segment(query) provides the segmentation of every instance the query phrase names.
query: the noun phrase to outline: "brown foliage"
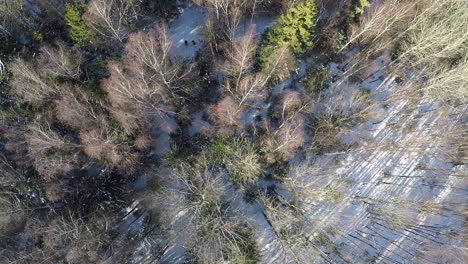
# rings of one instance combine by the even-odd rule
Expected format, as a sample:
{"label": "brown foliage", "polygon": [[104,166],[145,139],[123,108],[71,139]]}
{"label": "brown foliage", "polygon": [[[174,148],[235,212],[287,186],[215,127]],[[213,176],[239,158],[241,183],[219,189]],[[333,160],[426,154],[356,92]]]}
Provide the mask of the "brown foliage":
{"label": "brown foliage", "polygon": [[214,133],[218,133],[221,135],[226,136],[233,135],[236,129],[242,129],[241,111],[242,111],[240,107],[232,97],[227,96],[219,102],[214,106],[213,106],[211,111],[209,111],[217,124],[218,125],[214,128],[218,130]]}
{"label": "brown foliage", "polygon": [[99,116],[93,105],[90,97],[84,92],[82,88],[77,86],[73,87],[69,86],[65,86],[61,98],[55,101],[55,107],[57,119],[69,126],[73,128],[78,130],[87,129],[95,124]]}
{"label": "brown foliage", "polygon": [[101,117],[98,125],[97,126],[86,131],[80,131],[80,137],[84,147],[84,151],[88,156],[105,161],[113,165],[123,168],[133,168],[138,162],[139,157],[132,149],[129,144],[119,139],[119,133],[116,129],[112,127],[109,121],[105,117]]}
{"label": "brown foliage", "polygon": [[294,156],[297,152],[304,144],[306,140],[306,133],[305,129],[306,123],[304,115],[295,119],[285,122],[275,131],[273,135],[267,134],[263,141],[264,151],[265,149],[266,154],[265,156],[268,163],[273,163],[277,161],[287,161]]}
{"label": "brown foliage", "polygon": [[77,155],[79,154],[81,146],[72,142],[69,138],[62,136],[51,128],[49,124],[41,124],[36,122],[28,126],[28,129],[25,135],[25,140],[28,147],[28,156],[36,169],[47,181],[55,178],[55,177],[64,173],[71,169],[73,165],[77,160]]}
{"label": "brown foliage", "polygon": [[135,60],[140,62],[139,68],[136,72],[148,71],[148,74],[151,74],[151,78],[155,78],[157,82],[167,89],[166,93],[173,93],[175,90],[180,89],[180,83],[189,75],[189,71],[186,71],[185,66],[182,62],[170,58],[170,53],[173,46],[173,40],[170,38],[167,25],[163,24],[156,27],[154,31],[148,34],[141,32],[130,35],[125,50],[130,60]]}

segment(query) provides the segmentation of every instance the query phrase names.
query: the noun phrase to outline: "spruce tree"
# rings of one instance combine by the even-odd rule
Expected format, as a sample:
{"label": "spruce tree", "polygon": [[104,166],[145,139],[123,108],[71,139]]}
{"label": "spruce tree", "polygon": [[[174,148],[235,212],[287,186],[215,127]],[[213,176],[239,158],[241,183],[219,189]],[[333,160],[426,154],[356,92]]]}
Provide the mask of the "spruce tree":
{"label": "spruce tree", "polygon": [[71,39],[81,46],[85,45],[89,43],[91,39],[91,32],[86,24],[82,18],[84,11],[85,13],[85,8],[83,4],[75,3],[67,3],[65,13],[65,17],[67,25],[71,27],[70,34]]}
{"label": "spruce tree", "polygon": [[302,53],[312,48],[313,44],[311,38],[316,26],[315,22],[313,21],[317,11],[314,0],[307,0],[296,6],[289,9],[287,14],[280,17],[279,22],[268,35],[268,41],[270,45],[276,46],[280,46],[285,44],[289,45],[293,52],[297,54]]}
{"label": "spruce tree", "polygon": [[317,10],[314,0],[306,0],[301,3],[289,9],[287,13],[281,16],[277,25],[273,27],[271,31],[267,34],[267,38],[260,53],[260,63],[263,72],[271,72],[272,68],[271,62],[271,58],[279,48],[286,46],[290,47],[290,51],[297,55],[303,53],[312,49],[313,43],[311,39],[315,31],[315,24],[314,20]]}

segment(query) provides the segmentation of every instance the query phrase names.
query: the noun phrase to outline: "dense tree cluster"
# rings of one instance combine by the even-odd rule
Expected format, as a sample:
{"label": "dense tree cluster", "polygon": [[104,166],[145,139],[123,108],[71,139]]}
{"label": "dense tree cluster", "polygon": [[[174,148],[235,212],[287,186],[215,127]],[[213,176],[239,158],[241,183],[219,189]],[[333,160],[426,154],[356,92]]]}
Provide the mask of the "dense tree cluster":
{"label": "dense tree cluster", "polygon": [[468,2],[464,0],[369,1],[365,0],[156,0],[0,0],[0,263],[324,263],[423,262],[464,263],[467,255],[465,227],[466,199],[468,64]]}

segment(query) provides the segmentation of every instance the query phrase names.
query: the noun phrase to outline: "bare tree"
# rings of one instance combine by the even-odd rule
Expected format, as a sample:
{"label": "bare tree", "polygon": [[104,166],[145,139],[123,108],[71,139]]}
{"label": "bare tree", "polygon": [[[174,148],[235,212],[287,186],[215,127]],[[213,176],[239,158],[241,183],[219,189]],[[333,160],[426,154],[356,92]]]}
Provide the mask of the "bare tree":
{"label": "bare tree", "polygon": [[115,116],[120,119],[123,119],[118,121],[127,121],[132,120],[138,122],[134,123],[121,122],[124,126],[129,134],[136,130],[142,129],[144,124],[150,122],[158,115],[163,114],[169,110],[163,103],[169,102],[171,97],[167,90],[160,84],[152,79],[152,74],[145,70],[141,62],[133,61],[126,57],[123,62],[112,62],[107,65],[112,76],[103,82],[103,89],[107,92],[113,108],[113,112],[119,114]]}
{"label": "bare tree", "polygon": [[62,88],[63,92],[60,98],[55,101],[55,106],[57,118],[62,122],[78,130],[85,130],[90,128],[94,126],[98,121],[100,116],[98,111],[92,101],[82,88],[77,86],[66,86]]}
{"label": "bare tree", "polygon": [[19,37],[15,34],[20,32],[24,28],[33,24],[31,17],[26,14],[22,1],[8,1],[4,0],[0,2],[0,32],[14,38],[18,38]]}
{"label": "bare tree", "polygon": [[294,156],[297,152],[304,144],[306,139],[305,124],[305,116],[300,116],[295,119],[283,122],[281,126],[277,129],[272,132],[265,137],[262,142],[264,149],[266,152],[266,158],[268,163],[273,163],[277,161],[287,161]]}
{"label": "bare tree", "polygon": [[93,0],[88,3],[87,10],[84,16],[85,21],[89,24],[90,28],[102,39],[106,41],[109,40],[114,40],[120,42],[124,42],[130,31],[129,26],[131,19],[134,19],[137,15],[139,6],[142,1],[138,0]]}
{"label": "bare tree", "polygon": [[[381,51],[398,46],[398,60],[394,60],[391,64],[398,70],[403,71],[410,69],[422,72],[423,77],[431,79],[427,88],[421,88],[430,95],[442,95],[443,99],[459,97],[463,100],[467,96],[463,92],[463,84],[464,65],[466,60],[468,35],[467,13],[468,7],[466,1],[437,1],[433,0],[425,1],[408,1],[386,2],[372,9],[361,22],[358,28],[353,28],[349,42],[344,46],[342,50],[351,43],[358,40],[367,45],[363,52],[368,55],[374,55]],[[453,77],[447,79],[449,75]]]}
{"label": "bare tree", "polygon": [[38,71],[38,69],[35,65],[20,58],[10,64],[10,69],[13,75],[13,77],[10,83],[13,89],[13,92],[20,97],[22,101],[35,105],[40,105],[46,100],[52,99],[56,94],[58,90],[56,86],[46,82]]}
{"label": "bare tree", "polygon": [[139,155],[133,150],[129,144],[122,139],[122,135],[119,135],[120,132],[112,126],[106,117],[103,116],[99,118],[100,122],[98,126],[80,132],[80,138],[83,145],[84,151],[88,156],[104,161],[124,169],[130,170],[135,168],[135,166],[139,161]]}
{"label": "bare tree", "polygon": [[239,82],[243,74],[250,70],[253,65],[255,57],[255,53],[258,45],[258,43],[254,36],[255,32],[253,27],[250,27],[248,31],[241,37],[235,38],[229,45],[225,52],[226,60],[220,65],[221,71],[225,73],[226,75],[235,79],[236,86],[239,86]]}
{"label": "bare tree", "polygon": [[80,67],[83,60],[81,52],[76,48],[71,48],[67,47],[62,43],[58,43],[56,48],[47,45],[40,47],[40,54],[37,60],[44,70],[48,75],[65,77],[77,79],[79,76],[81,71]]}
{"label": "bare tree", "polygon": [[262,73],[255,73],[241,78],[237,84],[230,81],[227,81],[224,87],[230,94],[238,103],[239,107],[243,108],[250,104],[255,104],[256,99],[263,100],[264,94],[263,88],[265,87],[266,80],[266,76]]}
{"label": "bare tree", "polygon": [[169,39],[166,26],[162,26],[157,29],[159,39],[150,34],[139,33],[131,35],[128,43],[126,47],[126,54],[121,61],[115,61],[108,64],[108,68],[111,76],[103,82],[103,88],[108,94],[112,106],[111,110],[114,115],[122,124],[128,134],[141,130],[153,127],[156,119],[160,119],[168,114],[172,114],[172,107],[175,102],[181,98],[177,93],[184,89],[185,83],[191,76],[191,69],[186,69],[185,65],[179,61],[171,60],[169,53],[173,42]]}
{"label": "bare tree", "polygon": [[258,1],[242,0],[196,0],[195,3],[199,5],[205,5],[215,13],[217,19],[219,19],[223,16],[228,17],[231,9],[238,8],[246,9],[255,4]]}
{"label": "bare tree", "polygon": [[169,35],[167,24],[163,24],[156,27],[154,33],[146,34],[141,32],[130,35],[126,48],[127,55],[134,60],[142,61],[141,62],[145,69],[150,71],[151,78],[155,77],[165,88],[175,96],[174,92],[180,88],[181,81],[188,77],[191,71],[180,61],[176,59],[171,59],[170,54],[173,45],[173,41]]}
{"label": "bare tree", "polygon": [[77,161],[77,156],[81,149],[81,145],[73,142],[69,139],[61,135],[52,129],[48,123],[42,124],[35,122],[29,126],[25,137],[28,147],[28,157],[32,160],[35,167],[45,180],[50,180],[72,168],[72,164]]}
{"label": "bare tree", "polygon": [[236,130],[242,130],[244,126],[243,125],[241,118],[242,109],[235,100],[231,97],[227,96],[219,102],[214,106],[212,107],[212,111],[209,111],[212,118],[215,121],[218,133],[225,136],[231,136],[236,133]]}

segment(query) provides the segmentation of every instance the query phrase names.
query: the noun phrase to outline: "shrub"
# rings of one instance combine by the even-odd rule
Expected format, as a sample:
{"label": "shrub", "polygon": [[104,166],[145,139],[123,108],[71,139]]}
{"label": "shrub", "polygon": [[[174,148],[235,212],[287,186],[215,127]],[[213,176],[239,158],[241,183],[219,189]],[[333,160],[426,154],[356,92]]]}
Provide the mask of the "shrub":
{"label": "shrub", "polygon": [[347,125],[345,118],[335,114],[328,115],[324,114],[318,118],[318,123],[314,133],[314,141],[313,148],[316,148],[317,152],[321,153],[326,151],[335,150],[340,148],[344,145],[341,142],[340,137],[343,133],[344,128],[343,127]]}
{"label": "shrub", "polygon": [[306,78],[305,89],[307,92],[312,93],[317,93],[323,90],[329,81],[331,77],[331,71],[330,67],[325,67],[317,71],[312,73]]}
{"label": "shrub", "polygon": [[263,167],[261,163],[260,156],[256,148],[256,145],[247,140],[234,138],[228,142],[227,139],[218,139],[215,143],[211,145],[207,153],[208,163],[214,165],[225,166],[229,173],[230,178],[236,186],[242,187],[249,184],[255,183],[263,172]]}
{"label": "shrub", "polygon": [[276,162],[281,161],[285,162],[292,158],[300,149],[304,144],[306,140],[306,134],[305,127],[306,121],[304,115],[298,115],[298,117],[292,120],[285,120],[279,129],[277,130],[271,135],[266,136],[263,141],[263,149],[267,163],[272,164]]}
{"label": "shrub", "polygon": [[364,14],[365,8],[370,7],[371,4],[370,4],[368,0],[355,0],[354,6],[354,13],[358,15]]}
{"label": "shrub", "polygon": [[65,18],[67,25],[71,28],[70,32],[70,36],[72,40],[78,43],[78,45],[84,46],[90,42],[92,37],[92,34],[85,22],[84,22],[82,17],[85,11],[85,5],[80,3],[67,3],[65,13]]}
{"label": "shrub", "polygon": [[44,41],[44,35],[39,31],[34,31],[32,32],[33,38],[34,40],[38,42],[39,42],[39,43]]}

